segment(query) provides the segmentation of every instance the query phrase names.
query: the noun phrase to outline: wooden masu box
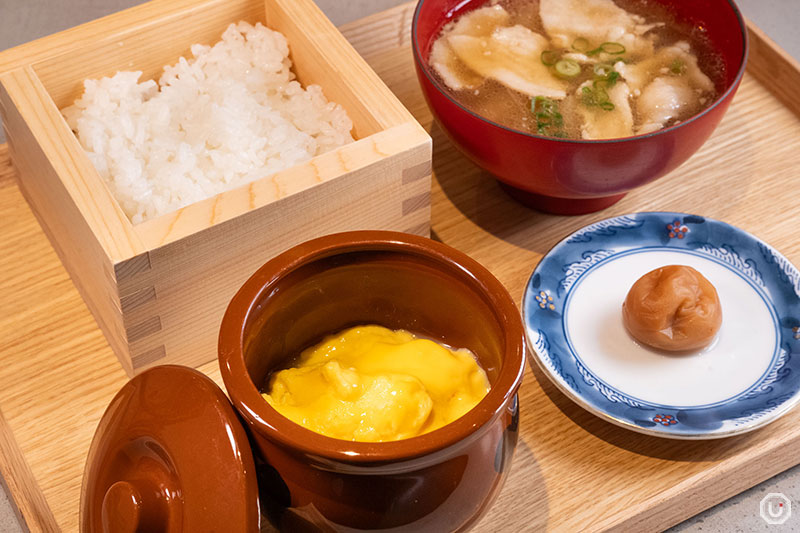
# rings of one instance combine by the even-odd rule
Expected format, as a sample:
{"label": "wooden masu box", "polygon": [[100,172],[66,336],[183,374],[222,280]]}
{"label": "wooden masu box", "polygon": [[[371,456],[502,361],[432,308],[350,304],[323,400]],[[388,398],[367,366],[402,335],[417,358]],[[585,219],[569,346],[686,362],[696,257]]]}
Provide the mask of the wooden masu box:
{"label": "wooden masu box", "polygon": [[[430,227],[431,141],[428,135],[311,0],[157,0],[0,53],[0,109],[13,162],[20,177],[20,188],[126,372],[131,375],[156,364],[173,363],[196,366],[216,358],[219,323],[229,300],[247,278],[268,259],[295,244],[319,235],[355,229],[388,229],[428,236]],[[188,56],[191,44],[217,42],[228,24],[242,20],[263,23],[287,36],[294,71],[302,85],[321,84],[327,98],[344,106],[353,121],[356,141],[302,164],[157,218],[133,225],[122,211],[59,112],[82,94],[84,79],[110,76],[120,70],[142,70],[142,80],[159,77],[162,67]]]}

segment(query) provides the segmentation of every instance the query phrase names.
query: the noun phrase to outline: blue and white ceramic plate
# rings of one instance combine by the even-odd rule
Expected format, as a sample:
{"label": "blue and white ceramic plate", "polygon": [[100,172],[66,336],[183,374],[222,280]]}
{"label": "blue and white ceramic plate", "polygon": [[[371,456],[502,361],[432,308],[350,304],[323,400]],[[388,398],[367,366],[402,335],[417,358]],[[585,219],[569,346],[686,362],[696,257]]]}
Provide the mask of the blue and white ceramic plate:
{"label": "blue and white ceramic plate", "polygon": [[[586,409],[618,425],[646,434],[681,439],[701,439],[725,437],[756,429],[786,413],[800,401],[800,273],[784,256],[757,238],[726,223],[694,215],[667,212],[631,214],[597,222],[574,233],[554,247],[537,266],[527,284],[522,307],[531,356],[561,391]],[[724,317],[718,336],[709,347],[695,354],[669,355],[640,345],[629,336],[622,322],[621,306],[632,284],[648,271],[670,264],[690,265],[703,274],[717,289]]]}

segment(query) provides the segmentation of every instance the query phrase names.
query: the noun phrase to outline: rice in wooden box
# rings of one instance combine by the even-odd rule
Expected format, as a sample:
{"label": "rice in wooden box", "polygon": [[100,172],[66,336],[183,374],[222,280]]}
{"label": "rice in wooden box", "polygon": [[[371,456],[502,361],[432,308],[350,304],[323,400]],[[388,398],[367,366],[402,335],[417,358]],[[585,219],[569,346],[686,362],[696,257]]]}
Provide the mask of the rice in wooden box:
{"label": "rice in wooden box", "polygon": [[[218,327],[226,305],[241,283],[266,260],[294,244],[323,234],[356,229],[388,229],[427,235],[430,227],[431,142],[429,136],[310,0],[157,0],[0,53],[0,110],[21,188],[51,242],[126,371],[131,375],[156,364],[177,363],[196,366],[215,358]],[[344,107],[352,121],[354,141],[245,184],[147,220],[132,222],[99,174],[60,112],[82,95],[84,80],[111,76],[122,70],[142,72],[141,80],[157,79],[163,67],[189,55],[191,45],[215,43],[232,22],[263,23],[288,39],[292,69],[303,86],[318,84],[328,99]]]}

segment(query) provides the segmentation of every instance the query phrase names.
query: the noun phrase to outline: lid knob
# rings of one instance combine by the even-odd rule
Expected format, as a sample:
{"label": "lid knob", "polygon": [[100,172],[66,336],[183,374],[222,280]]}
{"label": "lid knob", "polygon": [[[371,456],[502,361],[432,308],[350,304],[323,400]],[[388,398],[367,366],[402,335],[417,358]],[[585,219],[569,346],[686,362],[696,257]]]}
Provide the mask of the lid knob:
{"label": "lid knob", "polygon": [[102,527],[104,533],[136,533],[139,527],[143,512],[143,501],[140,493],[134,485],[126,481],[117,481],[106,492],[102,504]]}

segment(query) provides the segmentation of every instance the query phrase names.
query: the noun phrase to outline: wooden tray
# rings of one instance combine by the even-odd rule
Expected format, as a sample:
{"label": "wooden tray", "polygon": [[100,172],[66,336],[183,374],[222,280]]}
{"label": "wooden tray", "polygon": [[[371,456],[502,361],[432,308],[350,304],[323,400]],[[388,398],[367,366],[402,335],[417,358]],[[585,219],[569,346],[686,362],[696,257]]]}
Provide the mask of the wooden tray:
{"label": "wooden tray", "polygon": [[[570,218],[540,214],[510,201],[491,177],[475,168],[450,146],[425,106],[415,78],[409,46],[411,3],[343,27],[346,36],[434,137],[433,230],[436,238],[470,254],[496,274],[519,302],[527,277],[544,253],[564,236],[591,221],[631,211],[670,210],[703,214],[735,224],[774,245],[796,264],[800,264],[800,239],[796,238],[799,147],[800,110],[788,93],[800,85],[800,67],[752,26],[750,68],[724,121],[703,149],[673,174],[635,192],[602,213]],[[761,430],[735,438],[705,442],[676,442],[644,436],[613,426],[586,412],[561,395],[540,372],[528,369],[521,391],[521,438],[510,477],[495,505],[476,529],[480,531],[561,530],[654,530],[668,527],[800,462],[800,409]],[[108,403],[127,378],[19,192],[5,146],[0,146],[0,211],[2,215],[0,312],[0,471],[25,523],[32,531],[77,531],[81,479],[86,455],[97,422]],[[215,362],[200,368],[219,383]],[[772,92],[757,80],[774,81]]]}

